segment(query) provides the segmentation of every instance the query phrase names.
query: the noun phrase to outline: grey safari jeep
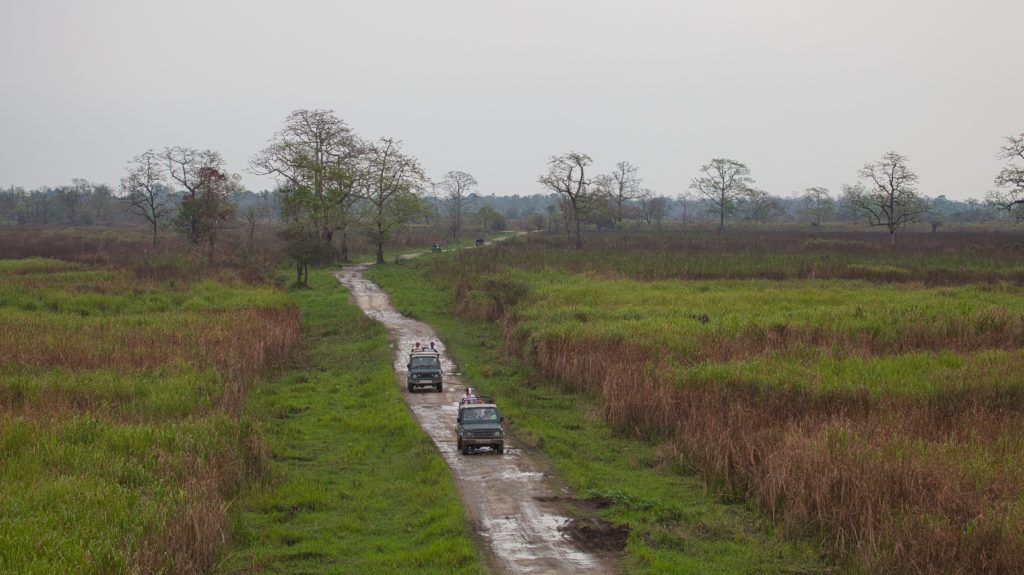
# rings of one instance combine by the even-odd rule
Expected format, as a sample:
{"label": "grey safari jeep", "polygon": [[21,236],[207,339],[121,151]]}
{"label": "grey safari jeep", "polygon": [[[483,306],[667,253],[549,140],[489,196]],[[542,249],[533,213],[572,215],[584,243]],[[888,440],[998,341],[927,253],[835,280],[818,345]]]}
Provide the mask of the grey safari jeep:
{"label": "grey safari jeep", "polygon": [[416,387],[429,386],[433,387],[439,392],[443,391],[442,370],[438,351],[417,351],[410,354],[408,365],[407,386],[409,392],[412,393]]}
{"label": "grey safari jeep", "polygon": [[472,448],[489,446],[499,455],[504,453],[504,444],[505,434],[502,424],[503,418],[492,398],[482,398],[475,402],[464,402],[460,404],[456,424],[457,446],[463,455],[468,455]]}

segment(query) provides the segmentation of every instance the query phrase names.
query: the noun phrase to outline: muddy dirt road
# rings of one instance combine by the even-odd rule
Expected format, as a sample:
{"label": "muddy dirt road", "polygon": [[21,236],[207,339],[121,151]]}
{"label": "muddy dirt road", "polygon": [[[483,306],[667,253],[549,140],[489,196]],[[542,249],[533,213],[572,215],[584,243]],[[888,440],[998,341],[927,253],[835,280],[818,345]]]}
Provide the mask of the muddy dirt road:
{"label": "muddy dirt road", "polygon": [[[391,335],[395,368],[406,400],[423,429],[430,435],[448,464],[481,538],[488,546],[499,572],[517,574],[601,574],[614,572],[611,562],[581,549],[563,533],[569,521],[556,502],[566,495],[517,445],[514,437],[507,438],[504,456],[485,450],[463,456],[456,448],[454,428],[458,402],[464,386],[443,345],[429,325],[406,318],[393,309],[386,294],[377,286],[362,277],[367,264],[344,268],[335,274],[338,280],[349,289],[352,299],[368,316],[384,323]],[[444,393],[422,390],[412,394],[405,391],[406,353],[417,342],[438,342],[444,374]]]}

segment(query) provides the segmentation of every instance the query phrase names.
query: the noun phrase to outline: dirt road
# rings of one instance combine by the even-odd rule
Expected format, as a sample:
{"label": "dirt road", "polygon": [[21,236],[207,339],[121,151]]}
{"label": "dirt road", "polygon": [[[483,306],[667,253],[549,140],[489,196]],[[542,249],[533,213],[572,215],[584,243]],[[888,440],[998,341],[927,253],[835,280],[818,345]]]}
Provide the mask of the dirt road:
{"label": "dirt road", "polygon": [[[429,325],[402,316],[392,307],[386,294],[377,286],[362,276],[369,264],[348,267],[336,273],[338,280],[350,290],[352,299],[370,317],[382,322],[390,332],[393,344],[395,368],[406,400],[423,429],[430,435],[448,464],[479,534],[489,547],[494,563],[502,573],[527,574],[601,574],[614,572],[608,561],[581,549],[564,534],[570,522],[556,503],[566,495],[517,445],[514,437],[507,438],[504,456],[482,450],[477,454],[463,455],[456,449],[454,426],[458,402],[464,386],[443,345]],[[440,350],[445,383],[443,394],[425,390],[410,394],[405,391],[406,353],[417,342],[436,341]]]}

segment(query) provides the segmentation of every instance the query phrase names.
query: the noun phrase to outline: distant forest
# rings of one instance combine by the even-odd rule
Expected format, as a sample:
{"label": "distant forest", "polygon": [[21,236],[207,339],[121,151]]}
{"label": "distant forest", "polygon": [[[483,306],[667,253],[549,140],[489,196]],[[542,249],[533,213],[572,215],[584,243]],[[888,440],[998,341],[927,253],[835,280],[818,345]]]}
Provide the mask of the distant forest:
{"label": "distant forest", "polygon": [[[0,224],[85,226],[96,225],[145,224],[144,219],[131,211],[109,185],[75,179],[68,185],[30,189],[12,186],[0,189]],[[514,228],[558,229],[561,225],[561,197],[554,193],[505,196],[470,194],[465,200],[467,212],[495,229]],[[842,198],[830,198],[827,206],[817,212],[807,198],[799,196],[775,196],[769,194],[761,206],[738,204],[731,220],[752,223],[786,222],[795,224],[832,223],[866,224],[856,209]],[[1003,210],[977,199],[955,200],[940,196],[929,199],[929,221],[957,223],[982,222],[1018,222],[1024,219],[1024,212]],[[238,222],[276,223],[280,221],[280,194],[267,190],[257,192],[244,190],[233,194]],[[657,215],[664,222],[673,221],[714,223],[715,216],[704,202],[688,193],[671,198],[662,197],[664,211]],[[424,223],[429,223],[449,212],[445,198],[427,196],[426,200],[433,207],[424,218]],[[644,223],[643,205],[640,199],[627,200],[627,222]],[[583,220],[592,226],[600,228],[617,227],[614,221],[600,210],[596,210]],[[172,204],[179,203],[184,195],[165,185],[162,191]]]}

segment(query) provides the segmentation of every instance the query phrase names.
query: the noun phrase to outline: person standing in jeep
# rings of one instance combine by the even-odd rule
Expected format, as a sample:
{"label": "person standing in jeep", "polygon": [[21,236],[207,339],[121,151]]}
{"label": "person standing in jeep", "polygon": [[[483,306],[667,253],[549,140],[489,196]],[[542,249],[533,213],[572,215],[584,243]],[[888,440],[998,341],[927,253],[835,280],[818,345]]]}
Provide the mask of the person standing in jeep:
{"label": "person standing in jeep", "polygon": [[502,423],[504,418],[500,414],[493,398],[485,397],[478,398],[470,395],[471,391],[467,388],[467,397],[473,397],[473,400],[465,400],[460,402],[455,428],[457,448],[464,455],[468,455],[471,450],[481,447],[489,447],[494,452],[500,455],[504,453],[504,442],[505,436]]}
{"label": "person standing in jeep", "polygon": [[432,349],[421,348],[417,351],[413,351],[410,355],[408,365],[407,388],[410,393],[414,392],[416,387],[431,386],[439,392],[443,391],[443,379],[439,353]]}

